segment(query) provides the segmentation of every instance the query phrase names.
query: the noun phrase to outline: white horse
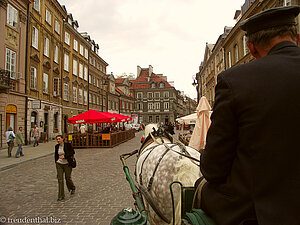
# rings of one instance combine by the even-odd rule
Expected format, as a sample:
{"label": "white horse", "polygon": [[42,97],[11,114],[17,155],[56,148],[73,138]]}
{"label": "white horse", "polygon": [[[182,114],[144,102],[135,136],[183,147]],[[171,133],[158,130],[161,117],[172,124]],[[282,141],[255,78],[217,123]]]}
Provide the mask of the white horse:
{"label": "white horse", "polygon": [[[141,148],[139,154],[136,164],[136,180],[143,197],[146,209],[148,213],[150,224],[160,225],[173,224],[172,203],[170,189],[170,184],[174,181],[180,181],[185,186],[193,186],[195,182],[201,175],[199,166],[199,162],[193,160],[182,155],[188,155],[196,159],[200,160],[200,154],[196,149],[180,144],[172,144],[166,133],[165,137],[162,130],[158,128],[156,124],[150,124],[145,127],[145,139]],[[175,215],[176,215],[175,224],[181,224],[181,217],[180,188],[177,184],[173,190],[175,198],[174,197]],[[162,214],[165,218],[163,219],[158,214]],[[153,208],[156,208],[161,212],[159,213]]]}

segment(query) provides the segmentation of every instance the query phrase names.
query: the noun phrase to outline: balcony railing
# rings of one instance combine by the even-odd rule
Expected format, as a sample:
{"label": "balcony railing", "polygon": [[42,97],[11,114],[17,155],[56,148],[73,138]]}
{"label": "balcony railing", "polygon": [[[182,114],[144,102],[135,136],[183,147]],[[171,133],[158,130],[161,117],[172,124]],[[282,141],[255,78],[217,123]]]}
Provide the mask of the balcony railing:
{"label": "balcony railing", "polygon": [[6,70],[2,69],[0,69],[0,92],[7,92],[10,88],[10,72]]}

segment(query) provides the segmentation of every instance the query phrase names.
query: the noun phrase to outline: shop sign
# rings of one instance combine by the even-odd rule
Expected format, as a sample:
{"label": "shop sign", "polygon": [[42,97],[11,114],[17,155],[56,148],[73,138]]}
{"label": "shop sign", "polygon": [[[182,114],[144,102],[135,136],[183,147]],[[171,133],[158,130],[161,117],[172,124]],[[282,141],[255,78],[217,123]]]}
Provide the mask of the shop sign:
{"label": "shop sign", "polygon": [[16,114],[17,112],[17,110],[16,106],[12,105],[7,105],[6,109],[6,113]]}
{"label": "shop sign", "polygon": [[41,100],[33,100],[32,103],[32,109],[41,109]]}
{"label": "shop sign", "polygon": [[102,134],[102,140],[110,140],[110,134]]}

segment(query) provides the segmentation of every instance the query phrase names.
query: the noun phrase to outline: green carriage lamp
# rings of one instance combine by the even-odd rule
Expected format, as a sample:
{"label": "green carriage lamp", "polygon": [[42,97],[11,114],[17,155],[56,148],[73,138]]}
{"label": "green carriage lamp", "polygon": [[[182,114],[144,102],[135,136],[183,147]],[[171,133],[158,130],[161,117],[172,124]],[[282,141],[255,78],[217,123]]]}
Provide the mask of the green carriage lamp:
{"label": "green carriage lamp", "polygon": [[125,225],[123,224],[130,225],[150,225],[146,218],[144,217],[139,213],[131,208],[124,208],[121,212],[117,213],[119,214],[113,218],[110,225]]}

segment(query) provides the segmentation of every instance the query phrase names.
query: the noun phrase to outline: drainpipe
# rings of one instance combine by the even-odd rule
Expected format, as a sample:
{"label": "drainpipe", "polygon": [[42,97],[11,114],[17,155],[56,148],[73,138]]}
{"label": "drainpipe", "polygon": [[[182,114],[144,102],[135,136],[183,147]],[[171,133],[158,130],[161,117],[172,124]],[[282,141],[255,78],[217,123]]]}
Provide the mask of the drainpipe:
{"label": "drainpipe", "polygon": [[28,73],[28,51],[29,45],[28,47],[29,41],[29,32],[30,12],[29,7],[30,3],[28,3],[27,6],[27,19],[26,36],[26,41],[25,58],[25,122],[24,126],[25,134],[25,145],[29,144],[28,143],[28,135],[27,128],[28,130],[27,124],[28,110],[28,95],[27,91],[28,79],[27,77]]}

